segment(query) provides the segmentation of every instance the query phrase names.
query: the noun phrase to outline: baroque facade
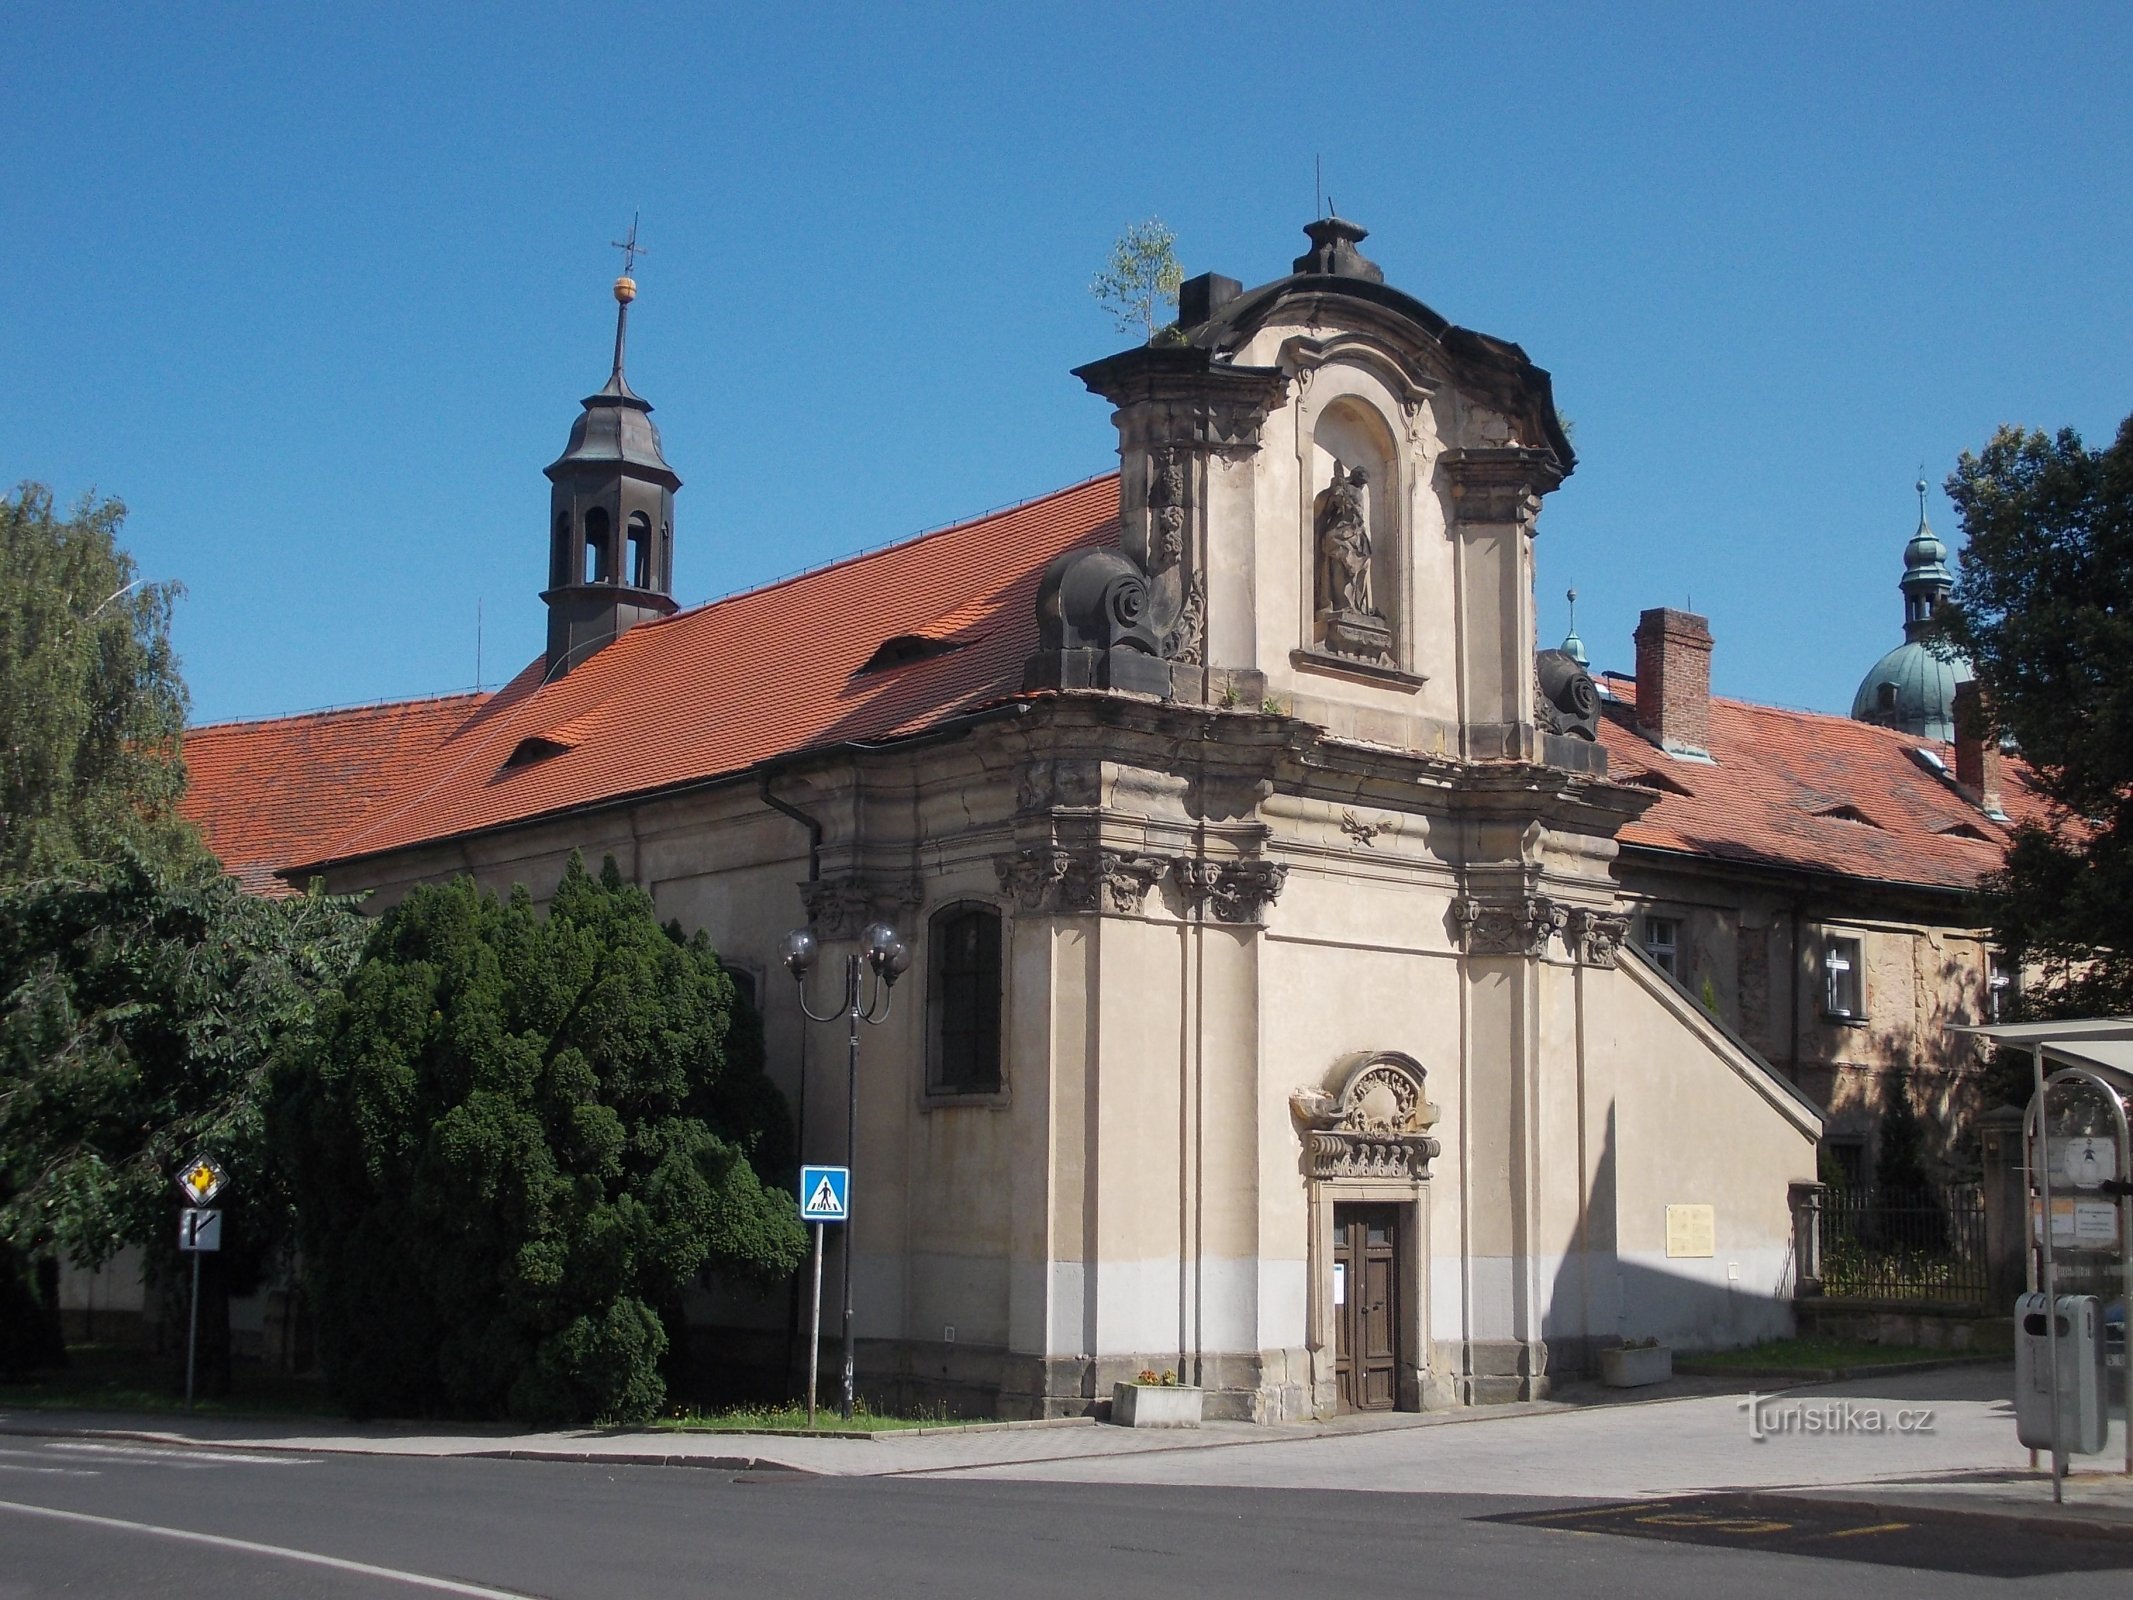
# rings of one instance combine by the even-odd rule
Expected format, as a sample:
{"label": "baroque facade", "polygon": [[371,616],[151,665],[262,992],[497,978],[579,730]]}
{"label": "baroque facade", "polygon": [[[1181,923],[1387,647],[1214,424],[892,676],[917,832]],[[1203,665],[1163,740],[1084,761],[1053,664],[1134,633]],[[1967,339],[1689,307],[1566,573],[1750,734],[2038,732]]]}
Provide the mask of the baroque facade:
{"label": "baroque facade", "polygon": [[[1703,1008],[1632,936],[1639,903],[1620,876],[1628,834],[1665,796],[1611,771],[1610,701],[1571,658],[1536,648],[1532,566],[1541,505],[1576,465],[1542,373],[1516,345],[1458,327],[1384,281],[1354,223],[1328,218],[1291,272],[1253,289],[1210,273],[1185,284],[1174,331],[1077,371],[1114,410],[1118,473],[770,588],[679,611],[664,591],[676,478],[618,359],[549,477],[549,652],[494,695],[201,731],[190,745],[200,818],[219,847],[252,829],[287,884],[315,877],[385,908],[414,884],[460,873],[548,893],[572,850],[615,862],[750,980],[808,1160],[838,1159],[845,1143],[840,1041],[804,1022],[774,952],[803,918],[832,950],[886,918],[916,957],[860,1074],[852,1249],[863,1389],[1013,1416],[1084,1413],[1145,1366],[1205,1385],[1212,1414],[1258,1419],[1534,1397],[1620,1339],[1655,1335],[1687,1348],[1745,1342],[1790,1328],[1791,1186],[1814,1179],[1821,1114],[1739,1031]],[[248,771],[292,764],[333,771],[337,810],[312,824],[260,822]],[[785,1311],[706,1290],[691,1313],[731,1348],[777,1346]]]}

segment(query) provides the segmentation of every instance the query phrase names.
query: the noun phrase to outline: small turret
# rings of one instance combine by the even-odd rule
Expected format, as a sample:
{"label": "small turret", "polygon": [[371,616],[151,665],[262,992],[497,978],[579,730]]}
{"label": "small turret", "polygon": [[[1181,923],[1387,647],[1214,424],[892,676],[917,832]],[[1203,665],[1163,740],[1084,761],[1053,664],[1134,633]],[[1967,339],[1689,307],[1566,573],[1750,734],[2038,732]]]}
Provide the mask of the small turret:
{"label": "small turret", "polygon": [[[624,374],[628,311],[638,288],[627,270],[612,287],[618,308],[612,371],[604,388],[584,399],[564,454],[544,470],[551,483],[549,586],[541,596],[549,608],[547,676],[559,678],[632,626],[673,612],[672,581],[673,496],[682,482],[665,461],[649,403],[632,391]],[[637,255],[634,224],[626,252]]]}
{"label": "small turret", "polygon": [[1926,512],[1927,483],[1921,478],[1916,485],[1920,509],[1918,526],[1905,547],[1905,571],[1898,584],[1904,596],[1904,643],[1884,655],[1861,681],[1851,712],[1852,719],[1890,727],[1920,737],[1946,742],[1955,738],[1954,703],[1957,686],[1972,679],[1969,664],[1958,657],[1942,657],[1927,640],[1937,610],[1953,589],[1954,577],[1946,564],[1947,548],[1929,526]]}

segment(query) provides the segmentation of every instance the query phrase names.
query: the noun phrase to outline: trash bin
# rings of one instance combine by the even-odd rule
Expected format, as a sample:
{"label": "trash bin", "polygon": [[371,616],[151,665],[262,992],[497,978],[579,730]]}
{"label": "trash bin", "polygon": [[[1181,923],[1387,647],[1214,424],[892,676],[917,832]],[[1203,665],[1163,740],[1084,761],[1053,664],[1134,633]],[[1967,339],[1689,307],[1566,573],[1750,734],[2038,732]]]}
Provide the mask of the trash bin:
{"label": "trash bin", "polygon": [[2102,1450],[2106,1439],[2108,1387],[2100,1306],[2097,1296],[2059,1296],[2057,1306],[2058,1403],[2055,1435],[2050,1375],[2050,1339],[2046,1295],[2032,1292],[2017,1299],[2015,1315],[2016,1359],[2016,1410],[2018,1441],[2025,1447],[2041,1450],[2057,1448],[2069,1454],[2092,1454]]}

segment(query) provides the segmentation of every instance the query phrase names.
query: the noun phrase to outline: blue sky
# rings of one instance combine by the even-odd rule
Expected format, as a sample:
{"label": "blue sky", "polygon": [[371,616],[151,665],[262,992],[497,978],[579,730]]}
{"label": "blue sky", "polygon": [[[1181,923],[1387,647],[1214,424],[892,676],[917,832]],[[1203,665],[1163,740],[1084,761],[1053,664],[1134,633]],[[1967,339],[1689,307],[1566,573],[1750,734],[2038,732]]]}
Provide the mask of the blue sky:
{"label": "blue sky", "polygon": [[1544,512],[1538,549],[1544,638],[1560,637],[1568,585],[1596,665],[1626,668],[1638,609],[1689,603],[1712,618],[1719,691],[1836,711],[1901,628],[1897,579],[1923,461],[1936,528],[1955,538],[1940,479],[2003,420],[2107,437],[2133,404],[2133,10],[2074,6],[716,6],[125,7],[18,2],[0,17],[11,90],[1,101],[0,476],[120,496],[142,569],[186,583],[176,634],[201,721],[448,690],[474,681],[478,602],[491,683],[541,649],[546,465],[606,368],[616,239],[640,207],[646,244],[629,364],[678,472],[676,591],[691,603],[1094,475],[1115,460],[1107,411],[1067,371],[1123,343],[1085,288],[1122,225],[1158,213],[1175,229],[1185,266],[1259,282],[1287,270],[1313,206],[1312,161],[1391,279],[1455,321],[1518,341],[1553,375],[1582,463]]}

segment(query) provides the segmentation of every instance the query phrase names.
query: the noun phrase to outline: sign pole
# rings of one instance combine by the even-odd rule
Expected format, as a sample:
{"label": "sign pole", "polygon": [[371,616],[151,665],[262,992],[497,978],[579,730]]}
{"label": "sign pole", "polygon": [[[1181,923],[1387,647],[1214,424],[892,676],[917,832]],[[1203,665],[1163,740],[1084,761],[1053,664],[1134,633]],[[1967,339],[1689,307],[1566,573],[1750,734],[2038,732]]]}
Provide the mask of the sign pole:
{"label": "sign pole", "polygon": [[190,1414],[194,1408],[195,1374],[201,1259],[201,1253],[195,1249],[192,1253],[191,1289],[186,1368],[186,1410]]}
{"label": "sign pole", "polygon": [[818,1222],[813,1225],[814,1238],[810,1330],[808,1352],[808,1378],[807,1391],[808,1425],[810,1431],[816,1427],[821,1323],[822,1289],[825,1225]]}
{"label": "sign pole", "polygon": [[[852,1299],[854,1229],[847,1219],[842,1233],[842,1308],[843,1332],[841,1416],[848,1423],[854,1415],[855,1328]],[[859,1047],[860,995],[859,956],[849,956],[848,990],[851,996],[849,1019],[847,1138],[846,1167],[848,1172],[856,1168],[856,1142],[859,1107],[857,1077]]]}
{"label": "sign pole", "polygon": [[2042,1042],[2032,1045],[2033,1079],[2038,1112],[2035,1160],[2043,1222],[2041,1273],[2046,1301],[2047,1362],[2051,1410],[2053,1503],[2063,1503],[2063,1490],[2067,1459],[2060,1421],[2058,1334],[2059,1315],[2053,1240],[2054,1220],[2052,1209],[2050,1112]]}

